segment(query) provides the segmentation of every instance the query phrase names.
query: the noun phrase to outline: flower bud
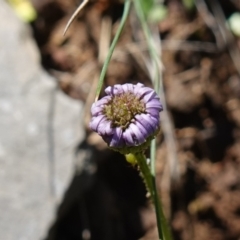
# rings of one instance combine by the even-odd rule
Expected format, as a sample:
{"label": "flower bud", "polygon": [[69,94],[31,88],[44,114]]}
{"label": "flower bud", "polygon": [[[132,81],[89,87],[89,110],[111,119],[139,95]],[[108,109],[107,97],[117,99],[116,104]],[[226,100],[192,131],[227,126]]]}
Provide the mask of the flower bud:
{"label": "flower bud", "polygon": [[159,112],[163,109],[158,96],[154,90],[139,83],[135,85],[127,83],[122,85],[117,84],[111,87],[107,87],[105,90],[106,96],[94,103],[91,108],[92,118],[90,124],[90,128],[101,136],[108,145],[111,148],[124,154],[140,152],[144,150],[149,146],[150,142],[158,132],[159,128],[160,120]]}

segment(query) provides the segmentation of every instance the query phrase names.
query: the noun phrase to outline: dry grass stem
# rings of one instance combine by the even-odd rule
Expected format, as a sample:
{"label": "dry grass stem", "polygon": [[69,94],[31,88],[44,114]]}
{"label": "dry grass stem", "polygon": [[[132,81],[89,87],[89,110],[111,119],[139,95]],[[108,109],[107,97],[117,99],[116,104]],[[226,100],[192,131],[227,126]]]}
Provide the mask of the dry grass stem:
{"label": "dry grass stem", "polygon": [[107,56],[109,49],[111,37],[112,22],[110,17],[107,16],[107,17],[102,18],[101,28],[99,44],[99,49],[98,60],[100,64],[103,64]]}
{"label": "dry grass stem", "polygon": [[[168,158],[169,167],[168,169],[170,176],[171,181],[170,181],[165,185],[170,184],[168,189],[170,190],[172,186],[176,185],[179,181],[180,177],[179,168],[179,163],[177,155],[177,150],[175,134],[174,130],[174,126],[169,114],[168,109],[166,102],[165,91],[164,93],[163,85],[164,87],[163,80],[163,66],[162,62],[159,63],[160,79],[160,88],[159,95],[160,93],[160,98],[162,102],[164,110],[161,115],[162,119],[162,129],[165,139],[168,155],[167,154]],[[152,41],[153,41],[159,56],[160,61],[161,60],[162,52],[161,44],[161,40],[159,36],[159,32],[158,28],[154,28],[152,31]]]}
{"label": "dry grass stem", "polygon": [[215,17],[217,24],[218,27],[223,39],[224,39],[224,42],[228,50],[234,64],[239,75],[240,77],[240,52],[232,33],[227,27],[226,24],[226,19],[223,11],[218,1],[214,0],[213,0],[209,2],[212,9],[214,17]]}
{"label": "dry grass stem", "polygon": [[73,22],[76,17],[84,7],[89,1],[90,0],[83,0],[83,1],[80,5],[75,11],[72,15],[67,24],[64,30],[63,35],[65,35],[72,22]]}

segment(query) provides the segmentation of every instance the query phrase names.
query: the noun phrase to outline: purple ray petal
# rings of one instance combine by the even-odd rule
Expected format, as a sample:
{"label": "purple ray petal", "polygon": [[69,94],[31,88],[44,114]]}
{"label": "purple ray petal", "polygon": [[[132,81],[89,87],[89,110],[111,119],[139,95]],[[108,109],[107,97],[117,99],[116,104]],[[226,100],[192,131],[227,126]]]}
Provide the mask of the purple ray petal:
{"label": "purple ray petal", "polygon": [[140,122],[136,121],[134,122],[136,123],[134,123],[138,129],[139,129],[143,136],[145,140],[146,140],[149,135],[149,132],[147,130]]}
{"label": "purple ray petal", "polygon": [[135,144],[134,145],[134,140],[133,138],[131,129],[127,128],[129,129],[126,129],[123,133],[123,138],[127,146],[134,146]]}
{"label": "purple ray petal", "polygon": [[152,118],[150,115],[146,114],[135,115],[136,120],[140,122],[145,128],[149,133],[150,136],[153,132],[154,133],[158,126],[158,120],[156,118]]}
{"label": "purple ray petal", "polygon": [[134,93],[135,95],[136,93],[136,97],[137,96],[141,99],[147,94],[151,93],[153,90],[149,88],[143,87],[138,87],[140,88],[135,88]]}
{"label": "purple ray petal", "polygon": [[114,133],[114,129],[111,126],[111,122],[109,120],[105,119],[103,120],[102,120],[98,126],[97,131],[99,134],[100,135],[112,135]]}
{"label": "purple ray petal", "polygon": [[119,94],[123,93],[123,90],[122,85],[118,84],[115,84],[117,85],[107,87],[105,90],[105,93],[110,96],[118,95]]}
{"label": "purple ray petal", "polygon": [[103,109],[106,105],[111,99],[111,97],[110,96],[106,96],[96,102],[94,103],[93,104],[91,108],[91,112],[92,116],[96,116],[100,114],[101,114],[101,113]]}
{"label": "purple ray petal", "polygon": [[110,96],[112,96],[112,86],[108,86],[105,90],[105,93]]}
{"label": "purple ray petal", "polygon": [[145,105],[147,109],[150,108],[155,108],[159,110],[160,111],[164,110],[163,109],[162,105],[159,100],[155,99],[154,99],[150,101],[145,104]]}
{"label": "purple ray petal", "polygon": [[159,124],[159,117],[156,117],[150,114],[145,114],[151,119],[151,124],[152,122],[153,126],[157,126],[155,127],[157,128]]}
{"label": "purple ray petal", "polygon": [[142,83],[138,83],[134,86],[137,87],[144,87],[144,86]]}
{"label": "purple ray petal", "polygon": [[91,113],[93,117],[95,117],[99,115],[103,115],[102,111],[104,107],[105,106],[99,106],[101,107],[95,106],[91,108]]}
{"label": "purple ray petal", "polygon": [[128,91],[134,93],[134,85],[132,84],[127,84],[128,86]]}
{"label": "purple ray petal", "polygon": [[128,88],[127,84],[123,84],[122,87],[125,93],[128,92]]}
{"label": "purple ray petal", "polygon": [[137,121],[142,125],[143,125],[146,130],[147,130],[149,136],[150,135],[154,132],[154,127],[149,123],[149,119],[147,119],[146,121],[145,116],[144,114],[139,114],[141,115],[137,115],[135,116],[136,120]]}
{"label": "purple ray petal", "polygon": [[135,137],[136,137],[135,141],[138,145],[142,144],[146,140],[144,135],[136,125],[137,124],[131,123],[129,126],[129,127],[132,131]]}
{"label": "purple ray petal", "polygon": [[138,96],[140,97],[141,95],[140,91],[141,93],[144,87],[144,85],[140,83],[137,83],[134,87],[134,92],[133,93]]}
{"label": "purple ray petal", "polygon": [[114,133],[109,144],[110,147],[121,147],[122,143],[122,133],[123,133],[121,128],[119,127],[118,127],[114,129]]}
{"label": "purple ray petal", "polygon": [[92,118],[90,123],[89,126],[91,129],[97,132],[98,131],[98,127],[101,122],[102,121],[106,119],[104,115],[100,115]]}
{"label": "purple ray petal", "polygon": [[142,99],[143,99],[145,103],[146,103],[155,98],[156,98],[157,94],[152,90],[153,91],[149,92],[145,95],[144,96]]}
{"label": "purple ray petal", "polygon": [[106,104],[111,100],[111,97],[110,96],[106,96],[104,97],[97,101],[98,102],[93,103],[92,108],[94,107],[98,107]]}
{"label": "purple ray petal", "polygon": [[153,108],[147,108],[146,111],[148,114],[156,118],[159,118],[159,113],[160,113],[159,109]]}
{"label": "purple ray petal", "polygon": [[127,84],[123,84],[122,87],[125,93],[128,92],[132,92],[133,94],[134,90],[134,85],[133,84],[125,83]]}
{"label": "purple ray petal", "polygon": [[122,93],[124,92],[122,86],[123,85],[118,84],[113,86],[113,91],[112,89],[113,95],[123,94]]}

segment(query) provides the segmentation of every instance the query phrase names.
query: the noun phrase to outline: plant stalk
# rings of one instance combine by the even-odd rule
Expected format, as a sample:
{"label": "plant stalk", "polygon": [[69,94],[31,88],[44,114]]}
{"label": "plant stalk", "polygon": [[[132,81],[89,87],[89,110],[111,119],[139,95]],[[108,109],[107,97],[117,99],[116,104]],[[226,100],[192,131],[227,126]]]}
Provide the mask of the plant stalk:
{"label": "plant stalk", "polygon": [[146,186],[150,193],[152,201],[153,201],[155,207],[157,223],[159,238],[159,240],[171,240],[172,238],[162,209],[162,204],[158,196],[155,178],[151,173],[145,157],[142,153],[135,153],[135,158],[139,166],[141,172],[143,176]]}
{"label": "plant stalk", "polygon": [[100,94],[104,81],[104,80],[108,67],[110,61],[114,50],[121,34],[127,19],[130,11],[131,4],[131,0],[125,0],[123,13],[121,21],[113,40],[109,50],[105,61],[101,72],[97,88],[96,96],[95,100],[96,102]]}

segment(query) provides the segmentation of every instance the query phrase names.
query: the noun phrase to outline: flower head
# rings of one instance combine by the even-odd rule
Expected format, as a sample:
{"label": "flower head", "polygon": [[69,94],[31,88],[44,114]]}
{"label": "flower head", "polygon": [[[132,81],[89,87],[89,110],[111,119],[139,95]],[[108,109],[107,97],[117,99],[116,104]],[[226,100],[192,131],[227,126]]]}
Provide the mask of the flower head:
{"label": "flower head", "polygon": [[159,113],[163,109],[158,96],[154,90],[139,83],[135,85],[129,83],[121,85],[118,84],[111,87],[107,87],[105,90],[106,96],[93,104],[91,109],[92,117],[90,124],[90,128],[101,136],[111,148],[125,154],[136,151],[142,150],[148,146],[151,139],[155,136],[159,129],[160,118]]}

